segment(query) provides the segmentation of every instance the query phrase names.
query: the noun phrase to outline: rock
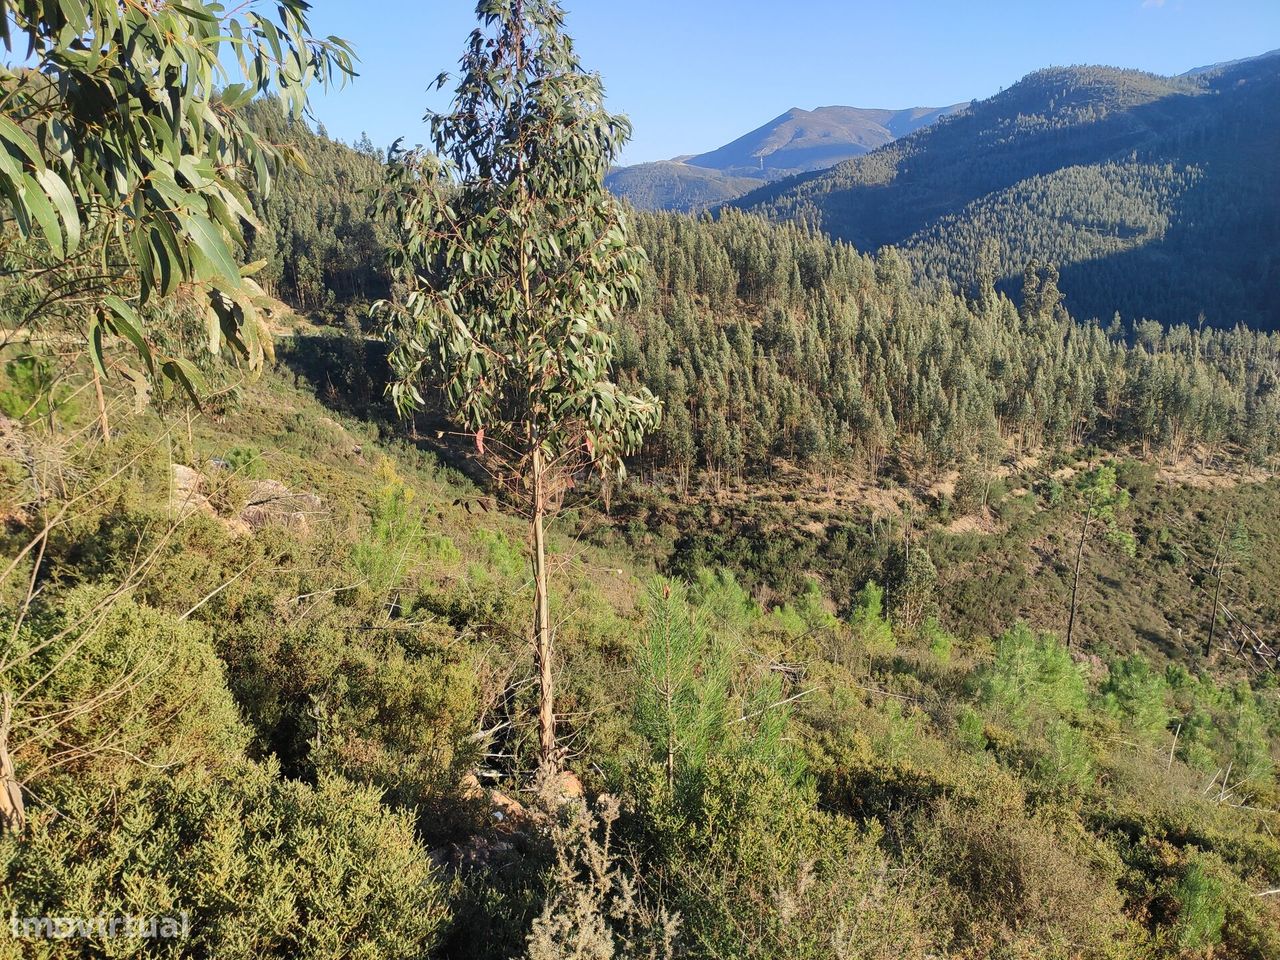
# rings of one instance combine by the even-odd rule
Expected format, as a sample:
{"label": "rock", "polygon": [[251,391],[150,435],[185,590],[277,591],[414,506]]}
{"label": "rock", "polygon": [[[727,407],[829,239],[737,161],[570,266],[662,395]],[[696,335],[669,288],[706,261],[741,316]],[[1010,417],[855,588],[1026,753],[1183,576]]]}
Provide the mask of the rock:
{"label": "rock", "polygon": [[175,463],[172,467],[172,485],[171,500],[180,515],[184,517],[192,513],[203,513],[209,516],[216,516],[216,512],[206,493],[206,480],[197,470],[185,465]]}
{"label": "rock", "polygon": [[275,479],[250,481],[246,506],[239,512],[239,519],[251,530],[256,531],[276,522],[290,529],[302,531],[309,529],[312,518],[321,512],[323,504],[319,497],[308,493],[295,493]]}
{"label": "rock", "polygon": [[479,800],[486,797],[487,793],[479,781],[478,777],[473,773],[469,773],[462,778],[459,784],[459,792],[462,798],[471,801]]}
{"label": "rock", "polygon": [[529,819],[529,815],[525,807],[517,801],[494,789],[490,795],[491,818],[495,824],[501,824],[510,829],[517,829]]}
{"label": "rock", "polygon": [[582,799],[584,795],[584,787],[579,777],[571,771],[564,770],[557,775],[554,782],[554,789],[557,796],[563,799]]}
{"label": "rock", "polygon": [[251,534],[269,525],[277,523],[298,531],[308,530],[312,518],[322,511],[323,503],[319,497],[306,493],[295,493],[277,480],[254,480],[247,483],[246,505],[234,516],[220,516],[209,496],[210,488],[207,478],[194,468],[176,463],[172,469],[172,501],[182,517],[198,512],[217,518],[234,534],[240,536]]}
{"label": "rock", "polygon": [[509,841],[490,838],[477,835],[464,845],[453,847],[451,861],[456,869],[490,869],[503,863],[509,862],[514,858],[516,851],[515,845]]}

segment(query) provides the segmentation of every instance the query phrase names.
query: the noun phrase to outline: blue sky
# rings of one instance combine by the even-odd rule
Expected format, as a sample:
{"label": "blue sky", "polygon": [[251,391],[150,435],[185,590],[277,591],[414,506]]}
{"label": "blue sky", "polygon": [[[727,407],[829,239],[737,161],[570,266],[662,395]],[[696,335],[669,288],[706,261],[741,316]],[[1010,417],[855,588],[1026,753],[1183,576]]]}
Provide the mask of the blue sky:
{"label": "blue sky", "polygon": [[[1052,64],[1101,63],[1172,74],[1207,63],[1253,55],[1280,47],[1280,0],[874,0],[787,0],[565,0],[569,27],[585,65],[603,74],[611,108],[629,114],[636,130],[625,161],[640,162],[707,150],[733,139],[794,106],[808,108],[832,104],[874,107],[934,106],[989,96],[1035,69]],[[453,70],[474,22],[474,0],[313,0],[313,28],[352,40],[361,59],[360,77],[346,89],[316,96],[313,111],[332,136],[350,142],[366,131],[380,147],[403,135],[411,143],[426,139],[421,119],[426,106],[445,106],[439,95],[429,96],[426,87],[441,70]]]}

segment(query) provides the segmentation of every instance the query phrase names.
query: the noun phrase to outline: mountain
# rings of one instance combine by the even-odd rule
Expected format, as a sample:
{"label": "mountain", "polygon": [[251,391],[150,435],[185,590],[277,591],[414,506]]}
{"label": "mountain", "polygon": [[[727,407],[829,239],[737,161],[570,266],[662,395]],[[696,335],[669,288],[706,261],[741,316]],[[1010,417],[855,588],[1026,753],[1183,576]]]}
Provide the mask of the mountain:
{"label": "mountain", "polygon": [[1185,72],[1182,76],[1193,76],[1217,72],[1227,68],[1234,67],[1242,64],[1254,62],[1266,58],[1280,56],[1280,48],[1256,56],[1221,62],[1194,68]]}
{"label": "mountain", "polygon": [[688,164],[719,170],[725,173],[769,179],[778,176],[827,168],[875,149],[965,108],[968,104],[963,103],[939,108],[914,108],[903,110],[870,109],[841,106],[821,107],[811,111],[794,108],[753,131],[718,149],[689,158]]}
{"label": "mountain", "polygon": [[1104,67],[1051,68],[1034,73],[996,96],[832,169],[779,180],[734,201],[734,205],[779,219],[806,221],[867,251],[889,244],[901,247],[918,275],[972,291],[985,271],[1010,288],[1033,258],[1057,265],[1069,308],[1078,316],[1152,318],[1168,323],[1244,324],[1280,330],[1280,166],[1280,122],[1273,105],[1280,101],[1280,56],[1265,56],[1170,77]]}
{"label": "mountain", "polygon": [[900,110],[831,106],[810,110],[792,109],[730,143],[709,152],[615,169],[608,177],[609,188],[641,209],[689,211],[703,209],[732,200],[774,179],[798,173],[824,169],[870,151],[966,108],[967,102],[944,107],[919,107]]}

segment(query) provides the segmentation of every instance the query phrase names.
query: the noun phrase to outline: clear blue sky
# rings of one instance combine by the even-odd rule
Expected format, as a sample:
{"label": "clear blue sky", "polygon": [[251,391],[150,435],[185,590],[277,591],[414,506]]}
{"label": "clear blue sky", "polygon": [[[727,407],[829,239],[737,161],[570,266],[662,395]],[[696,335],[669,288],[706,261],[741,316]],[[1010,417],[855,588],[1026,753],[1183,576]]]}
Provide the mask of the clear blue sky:
{"label": "clear blue sky", "polygon": [[[565,0],[569,27],[585,65],[603,74],[611,108],[629,114],[636,130],[625,161],[640,162],[707,150],[733,139],[794,106],[845,105],[894,108],[945,104],[989,96],[1031,71],[1048,65],[1092,62],[1173,74],[1204,64],[1258,54],[1280,46],[1280,0],[786,0]],[[313,111],[332,136],[350,142],[366,131],[380,147],[403,135],[409,143],[426,140],[421,118],[427,105],[445,106],[439,95],[430,100],[425,88],[440,71],[454,69],[474,20],[474,0],[313,0],[313,28],[352,40],[361,59],[360,76],[349,88],[316,97]]]}

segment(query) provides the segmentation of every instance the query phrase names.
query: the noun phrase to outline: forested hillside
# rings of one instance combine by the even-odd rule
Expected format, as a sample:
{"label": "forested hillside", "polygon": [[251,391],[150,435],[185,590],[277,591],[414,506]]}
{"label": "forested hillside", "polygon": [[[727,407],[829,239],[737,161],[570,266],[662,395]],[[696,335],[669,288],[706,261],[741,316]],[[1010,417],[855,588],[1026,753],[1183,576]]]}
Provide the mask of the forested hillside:
{"label": "forested hillside", "polygon": [[658,161],[615,168],[608,176],[607,183],[612,192],[642,210],[669,210],[683,212],[702,211],[748,193],[764,183],[763,179],[750,176],[730,175],[720,171],[675,161]]}
{"label": "forested hillside", "polygon": [[1102,67],[1054,68],[1033,74],[970,110],[827,172],[772,184],[735,203],[775,218],[805,220],[868,251],[890,244],[902,247],[917,276],[973,291],[984,269],[1013,285],[1032,258],[1058,266],[1068,307],[1080,317],[1152,318],[1166,324],[1205,324],[1225,328],[1240,324],[1267,330],[1280,327],[1273,291],[1280,285],[1280,183],[1275,157],[1280,149],[1280,126],[1273,107],[1280,97],[1280,57],[1269,56],[1191,76],[1167,78]]}
{"label": "forested hillside", "polygon": [[246,119],[256,133],[268,141],[292,148],[302,165],[284,168],[269,195],[257,190],[252,193],[257,222],[250,230],[246,255],[251,261],[266,261],[257,275],[267,291],[302,310],[315,311],[354,301],[370,301],[387,294],[385,229],[367,214],[372,192],[382,180],[382,153],[367,141],[350,148],[313,131],[307,122],[283,115],[278,103],[257,100],[246,108]]}
{"label": "forested hillside", "polygon": [[873,480],[884,472],[918,481],[965,463],[989,470],[1006,457],[1093,444],[1176,458],[1188,454],[1265,462],[1276,453],[1280,340],[1273,334],[1140,324],[1132,326],[1086,322],[1068,315],[1053,267],[1030,267],[1023,281],[1019,305],[995,290],[988,275],[974,302],[937,288],[914,286],[907,261],[892,250],[874,259],[800,226],[774,226],[751,216],[728,211],[717,220],[651,214],[637,220],[652,266],[644,307],[625,318],[622,363],[666,400],[665,422],[642,454],[642,466],[668,473],[682,490],[696,467],[719,477],[759,476],[780,459],[820,472],[850,470]]}

